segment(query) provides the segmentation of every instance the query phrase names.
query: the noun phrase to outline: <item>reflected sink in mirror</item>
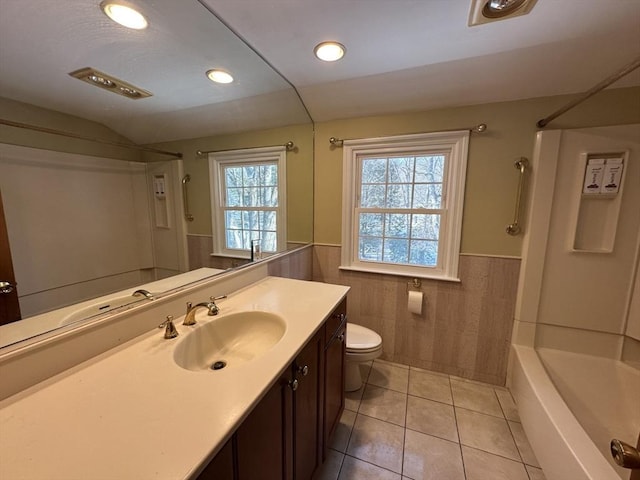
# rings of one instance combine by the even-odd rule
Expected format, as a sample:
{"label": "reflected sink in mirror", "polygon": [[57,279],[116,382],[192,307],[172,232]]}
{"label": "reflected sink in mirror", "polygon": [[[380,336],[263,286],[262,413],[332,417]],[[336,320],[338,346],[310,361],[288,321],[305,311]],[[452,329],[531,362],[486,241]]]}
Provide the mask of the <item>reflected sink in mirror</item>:
{"label": "reflected sink in mirror", "polygon": [[67,325],[83,319],[89,318],[126,305],[141,301],[141,299],[129,295],[120,296],[98,302],[92,305],[81,308],[66,316],[60,321],[60,326]]}
{"label": "reflected sink in mirror", "polygon": [[187,334],[178,344],[174,352],[174,359],[177,365],[185,369],[195,371],[212,371],[231,368],[259,358],[279,342],[282,338],[286,330],[286,322],[282,317],[268,312],[256,311],[249,311],[228,314],[211,320],[207,323],[197,324],[194,331]]}

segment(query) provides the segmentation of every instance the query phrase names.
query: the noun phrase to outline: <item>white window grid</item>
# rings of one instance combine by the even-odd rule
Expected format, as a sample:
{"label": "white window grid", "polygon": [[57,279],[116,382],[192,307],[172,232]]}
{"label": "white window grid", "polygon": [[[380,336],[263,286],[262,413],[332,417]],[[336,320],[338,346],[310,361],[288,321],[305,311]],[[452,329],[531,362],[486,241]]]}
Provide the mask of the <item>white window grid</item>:
{"label": "white window grid", "polygon": [[[460,243],[469,131],[453,131],[356,140],[345,140],[343,147],[343,209],[341,269],[362,271],[455,281],[459,281],[457,272]],[[361,207],[362,158],[382,158],[421,154],[427,156],[442,155],[446,157],[443,174],[441,205],[437,208],[407,208],[398,209]],[[431,214],[440,216],[437,262],[431,266],[363,260],[359,259],[359,214],[368,212],[414,214]]]}
{"label": "white window grid", "polygon": [[[251,247],[251,242],[259,240],[263,253],[275,253],[277,249],[277,227],[279,223],[278,214],[278,207],[279,203],[277,177],[277,162],[267,160],[259,162],[233,163],[229,164],[225,163],[220,164],[220,179],[222,183],[221,190],[223,197],[221,209],[224,222],[224,249],[229,250],[235,250],[248,251]],[[274,166],[276,170],[276,182],[265,183],[260,175],[259,180],[255,185],[249,185],[243,180],[239,186],[230,186],[227,182],[228,170],[240,168],[243,176],[247,166],[257,168]],[[230,215],[235,213],[239,214],[240,221],[234,225],[229,221]],[[233,190],[237,190],[239,202],[231,201],[229,197]],[[239,237],[242,248],[234,248],[238,241],[230,242],[230,236]],[[276,199],[266,200],[268,188],[276,191],[270,195]],[[254,199],[249,205],[242,205],[247,197]],[[269,218],[268,224],[265,218]],[[266,202],[272,204],[267,206]]]}
{"label": "white window grid", "polygon": [[[441,258],[437,253],[437,245],[440,239],[439,230],[435,235],[422,237],[414,234],[416,228],[413,220],[419,216],[427,215],[438,217],[439,226],[446,222],[446,214],[445,201],[447,196],[446,185],[447,167],[449,163],[449,151],[423,150],[383,155],[378,154],[368,155],[357,155],[357,171],[359,188],[356,194],[355,220],[356,242],[355,249],[358,253],[357,258],[359,262],[376,263],[391,263],[401,265],[418,265],[428,268],[438,267],[438,263],[428,264],[417,261],[411,261],[413,248],[420,242],[432,242],[436,244],[436,258]],[[411,207],[402,207],[398,208],[362,206],[362,189],[364,185],[382,186],[385,194],[385,203],[388,203],[389,193],[393,187],[402,186],[408,187],[409,197],[406,202]],[[439,181],[416,181],[416,162],[418,158],[442,159],[443,164],[442,175]],[[433,186],[441,186],[439,208],[412,207],[416,202],[416,186]],[[373,159],[386,161],[385,176],[384,182],[364,182],[363,177],[364,168],[362,162]],[[401,159],[410,160],[412,164],[410,181],[402,182],[395,182],[389,179],[392,159]],[[377,235],[361,234],[359,220],[362,214],[378,214],[382,216],[381,233]],[[381,242],[381,258],[377,260],[365,259],[362,254],[362,238],[367,239],[379,238]],[[407,246],[406,262],[392,260],[387,257],[385,248],[388,242],[406,242]],[[407,220],[407,235],[396,235],[388,233],[387,222],[390,215],[405,216]]]}
{"label": "white window grid", "polygon": [[[212,226],[214,241],[214,254],[222,256],[243,257],[249,256],[252,240],[259,240],[262,253],[273,253],[283,250],[286,245],[286,150],[282,147],[267,147],[263,148],[246,149],[214,153],[209,154],[209,164],[212,207]],[[226,184],[225,170],[236,167],[265,166],[275,165],[277,169],[277,185],[242,185],[239,190],[254,188],[256,189],[277,187],[277,205],[245,205],[229,202],[229,195],[231,187]],[[259,226],[260,222],[241,222],[240,228],[227,228],[227,215],[231,212],[238,212],[242,215],[254,215],[260,217],[272,215],[270,225],[265,228],[251,228],[251,224]],[[242,235],[242,248],[229,248],[227,234],[231,232]],[[275,234],[275,244],[269,241]]]}

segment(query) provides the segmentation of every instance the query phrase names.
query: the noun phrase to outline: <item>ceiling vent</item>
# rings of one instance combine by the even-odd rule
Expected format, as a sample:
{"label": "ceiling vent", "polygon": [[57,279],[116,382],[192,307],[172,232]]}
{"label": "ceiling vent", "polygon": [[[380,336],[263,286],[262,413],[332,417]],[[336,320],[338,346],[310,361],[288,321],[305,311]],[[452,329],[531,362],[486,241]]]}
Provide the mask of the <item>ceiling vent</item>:
{"label": "ceiling vent", "polygon": [[152,96],[153,94],[126,82],[89,67],[88,67],[68,73],[71,76],[77,78],[90,84],[123,96],[127,98],[135,100]]}
{"label": "ceiling vent", "polygon": [[471,0],[471,5],[468,25],[472,26],[484,24],[514,17],[528,14],[534,6],[537,0]]}

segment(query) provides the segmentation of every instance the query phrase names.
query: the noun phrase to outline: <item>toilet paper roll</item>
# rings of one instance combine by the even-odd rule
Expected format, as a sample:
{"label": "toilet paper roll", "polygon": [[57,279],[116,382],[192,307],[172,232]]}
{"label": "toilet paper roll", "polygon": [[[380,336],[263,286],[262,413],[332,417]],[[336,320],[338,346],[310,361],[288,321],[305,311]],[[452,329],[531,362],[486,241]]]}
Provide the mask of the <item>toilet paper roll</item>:
{"label": "toilet paper roll", "polygon": [[418,291],[410,291],[408,294],[408,308],[409,312],[416,314],[421,314],[422,312],[423,297],[423,293]]}

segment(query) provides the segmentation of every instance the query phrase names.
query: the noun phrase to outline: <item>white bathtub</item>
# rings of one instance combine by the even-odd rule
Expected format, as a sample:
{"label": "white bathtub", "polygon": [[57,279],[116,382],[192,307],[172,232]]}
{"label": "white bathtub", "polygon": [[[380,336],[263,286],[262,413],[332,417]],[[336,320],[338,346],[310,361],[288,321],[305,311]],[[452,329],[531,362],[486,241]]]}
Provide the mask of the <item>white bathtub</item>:
{"label": "white bathtub", "polygon": [[513,345],[509,385],[516,400],[523,427],[548,480],[612,480],[629,479],[630,471],[614,465],[609,453],[609,441],[615,437],[635,446],[640,429],[640,372],[622,363],[609,359],[550,349],[539,349],[539,353],[531,347]]}

